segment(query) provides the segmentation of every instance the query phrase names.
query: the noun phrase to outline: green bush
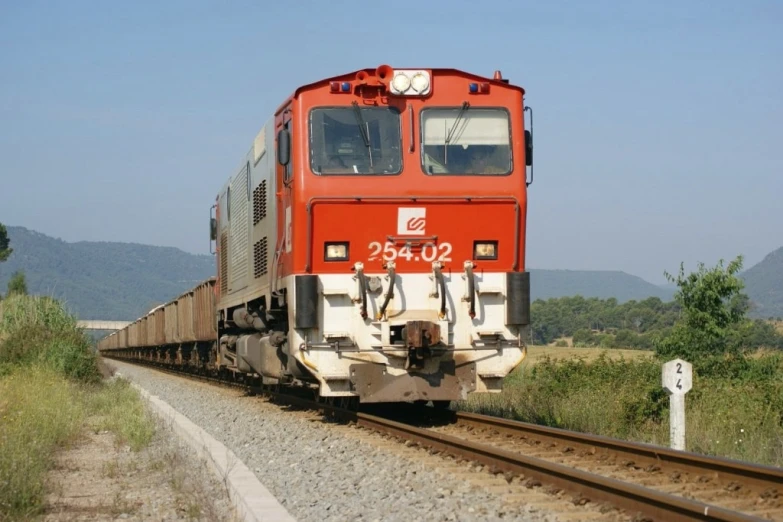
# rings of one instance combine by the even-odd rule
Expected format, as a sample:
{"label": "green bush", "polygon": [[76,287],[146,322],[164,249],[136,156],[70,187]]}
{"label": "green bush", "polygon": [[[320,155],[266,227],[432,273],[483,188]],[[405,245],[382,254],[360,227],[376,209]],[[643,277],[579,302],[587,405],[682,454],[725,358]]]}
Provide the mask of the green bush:
{"label": "green bush", "polygon": [[[560,337],[574,336],[577,331],[591,332],[591,330],[604,331],[609,329],[628,330],[638,334],[645,334],[649,332],[659,332],[671,327],[677,319],[680,305],[675,302],[664,303],[658,298],[653,297],[640,301],[633,300],[620,304],[613,298],[608,299],[586,298],[578,295],[570,297],[552,298],[547,300],[537,299],[531,305],[531,332],[534,344],[547,344]],[[642,347],[623,344],[622,347]]]}
{"label": "green bush", "polygon": [[14,295],[0,303],[0,364],[4,367],[44,363],[68,377],[83,381],[96,381],[99,376],[96,357],[88,337],[77,326],[76,319],[66,311],[58,301],[47,297],[19,295]]}
{"label": "green bush", "polygon": [[136,452],[149,443],[155,431],[154,418],[146,411],[140,397],[125,380],[116,379],[108,383],[101,382],[95,353],[87,336],[77,326],[76,319],[66,312],[60,303],[47,297],[13,295],[0,303],[0,520],[26,518],[40,513],[45,503],[46,488],[46,472],[51,469],[55,453],[75,438],[88,422],[96,431],[109,430],[115,434],[117,442],[127,444]]}
{"label": "green bush", "polygon": [[[676,278],[667,273],[667,278],[678,285],[674,308],[648,300],[644,306],[627,308],[622,324],[631,324],[636,331],[624,326],[614,335],[594,332],[582,321],[568,320],[568,327],[578,327],[573,334],[574,345],[611,347],[626,343],[639,345],[648,343],[655,347],[656,358],[641,361],[610,360],[604,356],[589,364],[582,360],[554,362],[547,360],[528,369],[522,368],[506,379],[506,389],[499,395],[474,396],[464,404],[464,408],[562,428],[668,445],[669,401],[661,386],[661,364],[678,356],[692,362],[694,371],[693,389],[686,397],[686,446],[693,451],[783,466],[783,352],[752,353],[758,347],[779,348],[783,343],[771,323],[747,320],[748,298],[742,293],[743,282],[737,275],[743,266],[741,256],[724,267],[722,262],[710,269],[700,263],[696,272],[686,274],[682,265]],[[617,310],[616,303],[572,299],[559,301],[579,310],[592,309],[595,317]],[[564,320],[568,315],[550,313],[538,321]],[[589,327],[594,330],[611,321],[594,319]],[[543,304],[539,308],[543,313],[548,310]]]}
{"label": "green bush", "polygon": [[598,341],[596,337],[590,330],[586,329],[580,329],[575,331],[573,335],[573,340],[574,346],[587,347],[596,346],[598,345]]}
{"label": "green bush", "polygon": [[[530,367],[522,367],[507,378],[501,394],[474,395],[459,405],[462,409],[572,430],[669,446],[669,400],[661,386],[661,360],[637,360],[612,359],[602,356],[589,363],[582,359],[559,361],[546,360]],[[741,358],[715,357],[703,362],[695,372],[693,389],[686,397],[686,450],[779,466],[783,465],[783,352]]]}

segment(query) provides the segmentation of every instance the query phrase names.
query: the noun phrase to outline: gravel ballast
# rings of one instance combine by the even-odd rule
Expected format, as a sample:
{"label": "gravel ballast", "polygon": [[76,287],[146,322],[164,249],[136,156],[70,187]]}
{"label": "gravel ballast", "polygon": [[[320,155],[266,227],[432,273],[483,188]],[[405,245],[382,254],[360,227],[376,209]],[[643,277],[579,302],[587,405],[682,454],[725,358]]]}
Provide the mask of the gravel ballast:
{"label": "gravel ballast", "polygon": [[285,411],[256,397],[245,397],[239,392],[166,374],[147,368],[111,360],[105,361],[151,394],[158,396],[237,454],[286,509],[300,522],[361,520],[366,521],[534,521],[553,520],[541,512],[533,513],[510,507],[497,496],[480,491],[468,482],[450,476],[411,460],[401,459],[392,452],[347,437],[328,425],[315,422]]}

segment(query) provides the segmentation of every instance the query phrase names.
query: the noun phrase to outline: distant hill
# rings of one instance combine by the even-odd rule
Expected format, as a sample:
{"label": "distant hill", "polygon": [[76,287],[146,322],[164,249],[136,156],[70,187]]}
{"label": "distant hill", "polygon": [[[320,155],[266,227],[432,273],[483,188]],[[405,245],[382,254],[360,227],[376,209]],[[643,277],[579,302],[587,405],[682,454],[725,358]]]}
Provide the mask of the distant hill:
{"label": "distant hill", "polygon": [[[65,301],[67,306],[82,319],[134,320],[158,304],[164,303],[215,273],[214,256],[190,254],[175,248],[116,242],[80,242],[70,243],[21,227],[9,227],[8,232],[14,252],[6,263],[0,263],[0,292],[4,292],[11,274],[18,269],[24,269],[31,293],[52,295]],[[620,303],[655,296],[664,301],[672,300],[676,287],[654,285],[639,277],[620,271],[592,271],[531,269],[531,299],[537,299],[581,295],[585,297],[616,298]],[[783,316],[783,248],[769,254],[765,259],[742,274],[747,292],[756,307],[753,314],[758,317]]]}
{"label": "distant hill", "polygon": [[83,319],[134,320],[158,304],[162,304],[214,274],[216,265],[213,256],[190,254],[175,248],[113,242],[80,242],[70,243],[21,227],[8,227],[8,234],[13,252],[9,259],[0,265],[0,292],[5,293],[8,281],[15,270],[21,269],[25,272],[29,293],[50,295],[64,300],[68,309]]}
{"label": "distant hill", "polygon": [[750,315],[761,318],[778,317],[783,317],[783,246],[767,255],[763,260],[741,274],[741,278],[745,281],[745,292],[751,299],[753,306]]}
{"label": "distant hill", "polygon": [[578,295],[605,299],[613,297],[621,303],[631,300],[641,300],[651,297],[658,297],[663,301],[671,301],[676,289],[657,286],[639,277],[620,271],[594,271],[531,269],[531,299],[545,299]]}

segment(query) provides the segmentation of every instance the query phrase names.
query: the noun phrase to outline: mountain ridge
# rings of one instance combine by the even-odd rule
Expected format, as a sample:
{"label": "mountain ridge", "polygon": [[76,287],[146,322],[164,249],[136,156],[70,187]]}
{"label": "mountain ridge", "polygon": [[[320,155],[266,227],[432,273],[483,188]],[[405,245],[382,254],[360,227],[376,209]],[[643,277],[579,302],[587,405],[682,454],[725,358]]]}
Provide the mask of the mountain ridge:
{"label": "mountain ridge", "polygon": [[155,306],[164,303],[212,275],[215,265],[214,256],[186,253],[179,248],[107,241],[89,241],[67,242],[24,227],[8,226],[8,234],[13,252],[7,261],[0,265],[0,289],[4,292],[8,281],[15,270],[24,270],[30,293],[49,295],[63,300],[69,310],[84,319],[134,320]]}
{"label": "mountain ridge", "polygon": [[749,315],[760,318],[783,317],[783,246],[766,255],[762,260],[745,271],[740,276],[745,284],[745,292],[751,299],[753,307]]}
{"label": "mountain ridge", "polygon": [[[134,320],[152,308],[169,300],[215,274],[215,260],[213,255],[188,253],[176,247],[147,245],[140,243],[104,241],[84,241],[68,242],[21,226],[7,226],[13,253],[5,263],[0,263],[0,291],[4,292],[8,281],[15,270],[24,270],[30,293],[51,295],[64,301],[72,312],[84,319]],[[638,276],[619,270],[582,270],[531,268],[531,300],[578,295],[604,299],[615,298],[620,302],[657,297],[664,301],[671,301],[677,288],[670,285],[655,285]],[[741,274],[754,307],[750,315],[762,317],[783,315],[783,246]]]}
{"label": "mountain ridge", "polygon": [[672,300],[675,290],[662,287],[649,282],[638,276],[619,270],[582,270],[560,269],[538,269],[530,268],[531,278],[531,300],[544,299],[576,295],[606,299],[615,297],[620,303],[631,300],[640,300],[649,297],[657,297],[664,301]]}

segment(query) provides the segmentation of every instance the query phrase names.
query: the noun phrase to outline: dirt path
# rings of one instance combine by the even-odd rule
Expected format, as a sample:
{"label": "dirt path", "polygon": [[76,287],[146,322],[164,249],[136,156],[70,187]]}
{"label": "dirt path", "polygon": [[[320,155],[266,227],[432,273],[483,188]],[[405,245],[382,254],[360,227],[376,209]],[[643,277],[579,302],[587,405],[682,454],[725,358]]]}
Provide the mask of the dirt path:
{"label": "dirt path", "polygon": [[118,445],[113,434],[105,431],[97,433],[86,427],[79,442],[57,454],[55,467],[47,475],[48,496],[45,514],[39,519],[43,521],[88,521],[131,520],[160,521],[193,520],[224,521],[235,520],[225,487],[199,459],[192,455],[169,428],[158,420],[156,433],[150,445],[138,452],[134,452],[127,446]]}

